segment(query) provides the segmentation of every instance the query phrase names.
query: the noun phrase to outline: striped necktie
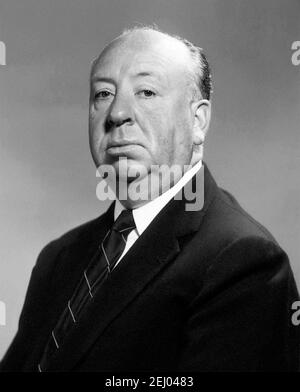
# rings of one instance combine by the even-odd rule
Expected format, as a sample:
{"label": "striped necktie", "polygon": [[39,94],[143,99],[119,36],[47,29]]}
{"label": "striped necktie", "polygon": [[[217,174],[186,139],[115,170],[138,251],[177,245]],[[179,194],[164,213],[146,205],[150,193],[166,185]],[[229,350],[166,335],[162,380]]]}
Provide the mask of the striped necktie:
{"label": "striped necktie", "polygon": [[46,370],[53,354],[63,345],[64,339],[75,323],[80,323],[80,318],[83,312],[87,311],[90,303],[101,285],[109,275],[114,268],[125,247],[128,234],[136,227],[133,218],[132,210],[123,210],[109,231],[108,231],[94,256],[88,266],[84,271],[82,277],[73,294],[69,300],[55,327],[52,331],[37,369],[41,372]]}

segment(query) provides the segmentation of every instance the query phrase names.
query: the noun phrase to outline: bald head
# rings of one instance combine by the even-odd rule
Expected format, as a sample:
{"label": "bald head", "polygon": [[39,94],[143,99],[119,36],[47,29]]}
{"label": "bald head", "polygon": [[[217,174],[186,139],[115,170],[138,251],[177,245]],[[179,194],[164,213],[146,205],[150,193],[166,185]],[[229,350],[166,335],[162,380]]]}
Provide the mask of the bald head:
{"label": "bald head", "polygon": [[182,42],[175,38],[159,31],[148,29],[136,29],[124,33],[108,44],[98,58],[100,59],[102,54],[106,53],[110,50],[119,47],[126,50],[131,49],[137,51],[144,51],[150,49],[156,49],[161,51],[170,56],[172,60],[190,67],[191,60],[192,60],[189,52],[187,48]]}
{"label": "bald head", "polygon": [[211,93],[211,77],[209,65],[201,48],[197,47],[190,42],[180,37],[170,35],[151,27],[136,27],[129,30],[126,30],[119,36],[107,45],[97,58],[93,61],[91,69],[91,76],[104,57],[113,55],[117,60],[118,54],[125,53],[123,51],[144,52],[150,49],[155,52],[162,53],[174,64],[181,67],[187,77],[194,92],[197,96],[201,95],[204,98],[209,100]]}

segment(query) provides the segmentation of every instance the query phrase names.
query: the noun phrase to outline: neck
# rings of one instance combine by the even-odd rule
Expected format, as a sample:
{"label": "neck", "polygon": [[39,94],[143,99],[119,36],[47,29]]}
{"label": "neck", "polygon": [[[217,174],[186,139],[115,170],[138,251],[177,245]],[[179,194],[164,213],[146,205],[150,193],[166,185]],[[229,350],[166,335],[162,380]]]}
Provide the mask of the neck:
{"label": "neck", "polygon": [[170,168],[166,166],[161,166],[159,170],[151,172],[146,176],[142,178],[138,178],[129,183],[126,181],[118,181],[117,188],[116,196],[123,206],[128,209],[134,209],[142,206],[162,195],[171,189],[175,187],[176,184],[182,181],[185,176],[189,177],[188,172],[194,167],[201,167],[202,162],[201,160],[192,164],[181,167],[179,165],[175,165]]}

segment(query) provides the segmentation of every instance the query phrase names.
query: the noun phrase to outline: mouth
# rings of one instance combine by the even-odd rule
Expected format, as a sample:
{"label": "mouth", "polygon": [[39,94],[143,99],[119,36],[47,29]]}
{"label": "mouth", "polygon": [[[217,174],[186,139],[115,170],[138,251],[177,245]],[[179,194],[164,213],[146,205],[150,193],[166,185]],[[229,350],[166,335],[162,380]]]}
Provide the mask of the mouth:
{"label": "mouth", "polygon": [[109,143],[107,147],[106,152],[110,155],[125,155],[129,154],[133,152],[142,145],[138,143],[133,141],[124,141],[120,142],[116,141],[112,141],[114,142]]}

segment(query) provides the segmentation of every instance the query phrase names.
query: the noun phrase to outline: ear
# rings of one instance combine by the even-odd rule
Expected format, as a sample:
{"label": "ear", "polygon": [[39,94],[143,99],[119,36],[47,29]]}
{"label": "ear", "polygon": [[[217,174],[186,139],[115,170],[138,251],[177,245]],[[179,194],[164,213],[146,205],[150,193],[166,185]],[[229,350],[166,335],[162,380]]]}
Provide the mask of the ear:
{"label": "ear", "polygon": [[193,132],[193,151],[191,163],[193,164],[203,159],[203,144],[209,127],[211,115],[211,102],[205,99],[202,99],[192,103],[192,107],[194,119]]}
{"label": "ear", "polygon": [[194,123],[193,132],[193,143],[195,146],[199,146],[203,144],[210,124],[211,114],[211,102],[206,99],[202,99],[195,102],[193,102]]}

